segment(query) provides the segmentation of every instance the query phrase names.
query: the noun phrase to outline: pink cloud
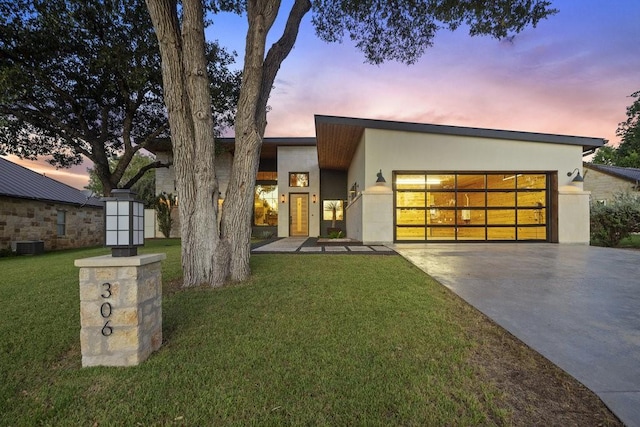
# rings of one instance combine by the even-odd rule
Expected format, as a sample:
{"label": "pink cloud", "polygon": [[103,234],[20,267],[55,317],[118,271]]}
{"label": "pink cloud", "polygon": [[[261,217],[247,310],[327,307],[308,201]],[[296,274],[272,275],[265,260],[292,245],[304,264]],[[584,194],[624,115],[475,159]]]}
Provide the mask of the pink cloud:
{"label": "pink cloud", "polygon": [[409,66],[394,63],[373,66],[362,63],[362,56],[350,43],[327,45],[306,34],[283,65],[279,77],[287,87],[273,90],[267,135],[313,136],[313,114],[326,114],[562,134],[602,137],[616,143],[617,124],[624,119],[629,94],[639,89],[636,70],[640,68],[640,47],[636,44],[640,33],[634,19],[640,11],[640,6],[626,3],[615,10],[601,2],[589,1],[588,7],[567,1],[557,1],[561,13],[517,36],[512,43],[485,38],[471,38],[463,32],[442,33],[419,63]]}

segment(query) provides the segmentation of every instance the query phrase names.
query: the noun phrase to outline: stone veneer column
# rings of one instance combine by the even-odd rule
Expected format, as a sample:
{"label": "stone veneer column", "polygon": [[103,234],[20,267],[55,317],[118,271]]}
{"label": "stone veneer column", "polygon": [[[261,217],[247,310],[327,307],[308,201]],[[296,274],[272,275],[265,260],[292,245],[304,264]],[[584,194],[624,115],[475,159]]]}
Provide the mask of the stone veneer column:
{"label": "stone veneer column", "polygon": [[166,258],[166,254],[149,254],[129,257],[114,257],[110,255],[75,260],[75,266],[80,268],[80,305],[82,366],[134,366],[146,360],[152,352],[160,348],[162,341],[162,314],[161,261]]}

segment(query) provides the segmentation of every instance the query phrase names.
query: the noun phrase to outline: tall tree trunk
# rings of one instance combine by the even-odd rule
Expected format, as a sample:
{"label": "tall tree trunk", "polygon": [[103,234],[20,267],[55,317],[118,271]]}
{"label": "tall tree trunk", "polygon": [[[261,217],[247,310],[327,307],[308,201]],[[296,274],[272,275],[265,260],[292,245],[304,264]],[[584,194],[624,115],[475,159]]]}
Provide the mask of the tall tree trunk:
{"label": "tall tree trunk", "polygon": [[248,0],[246,5],[249,24],[247,35],[243,77],[236,119],[236,142],[234,158],[222,216],[220,233],[217,232],[217,214],[218,186],[215,178],[213,128],[205,69],[203,19],[202,3],[198,0],[182,0],[183,26],[180,34],[175,0],[146,0],[159,42],[162,60],[165,104],[168,110],[174,156],[182,237],[182,262],[185,287],[206,283],[216,286],[223,284],[228,277],[235,281],[244,280],[249,276],[251,222],[255,182],[266,123],[266,105],[278,69],[293,47],[301,20],[311,7],[310,0],[297,0],[292,8],[283,35],[270,49],[265,58],[266,37],[279,11],[280,0]]}
{"label": "tall tree trunk", "polygon": [[277,15],[280,4],[278,0],[265,1],[255,0],[247,2],[247,17],[249,25],[247,34],[242,82],[235,122],[235,150],[228,192],[231,197],[226,198],[222,221],[222,237],[228,242],[230,250],[230,280],[238,281],[246,279],[250,274],[250,256],[251,218],[254,197],[253,196],[264,129],[259,120],[263,109],[259,104],[263,82],[263,63],[265,52],[267,35]]}
{"label": "tall tree trunk", "polygon": [[236,118],[235,135],[235,152],[228,192],[232,197],[225,199],[225,208],[222,215],[222,236],[224,241],[228,243],[230,251],[229,270],[231,280],[238,281],[246,279],[250,274],[250,250],[251,222],[256,174],[258,169],[261,148],[266,126],[266,106],[277,72],[294,45],[302,18],[311,8],[310,0],[296,0],[291,10],[282,37],[270,48],[265,58],[267,35],[278,13],[280,5],[280,0],[248,0],[247,5],[247,17],[249,25],[247,33],[242,84]]}
{"label": "tall tree trunk", "polygon": [[147,0],[147,4],[159,42],[162,62],[164,97],[168,111],[172,140],[178,197],[178,204],[181,221],[183,286],[194,286],[202,284],[220,285],[227,271],[215,273],[214,261],[219,245],[219,235],[217,231],[217,207],[218,191],[215,176],[213,126],[204,53],[204,26],[202,4],[199,0],[186,0],[182,2],[183,12],[183,28],[181,34],[174,0]]}

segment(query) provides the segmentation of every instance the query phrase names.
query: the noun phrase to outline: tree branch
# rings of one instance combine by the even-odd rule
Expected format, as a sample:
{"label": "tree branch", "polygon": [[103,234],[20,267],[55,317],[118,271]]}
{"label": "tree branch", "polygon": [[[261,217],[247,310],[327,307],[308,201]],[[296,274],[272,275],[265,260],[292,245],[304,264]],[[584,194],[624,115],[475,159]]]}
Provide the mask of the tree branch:
{"label": "tree branch", "polygon": [[278,71],[282,63],[291,51],[296,41],[302,18],[311,10],[312,5],[309,0],[296,0],[289,14],[285,28],[282,35],[279,40],[272,45],[267,54],[264,63],[262,82],[261,89],[258,102],[256,106],[257,110],[256,116],[260,123],[262,134],[266,125],[266,105],[270,94]]}
{"label": "tree branch", "polygon": [[164,163],[160,161],[156,161],[143,167],[125,184],[124,184],[122,188],[128,189],[136,183],[148,170],[155,169],[163,167],[163,168],[167,168],[171,166],[173,162]]}

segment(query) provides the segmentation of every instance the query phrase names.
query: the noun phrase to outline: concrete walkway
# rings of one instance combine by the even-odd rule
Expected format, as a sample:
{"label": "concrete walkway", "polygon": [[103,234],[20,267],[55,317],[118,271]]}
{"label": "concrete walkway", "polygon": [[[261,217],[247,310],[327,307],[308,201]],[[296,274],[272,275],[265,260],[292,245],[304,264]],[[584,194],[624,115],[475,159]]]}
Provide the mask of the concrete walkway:
{"label": "concrete walkway", "polygon": [[454,292],[595,392],[614,413],[629,427],[640,426],[640,251],[554,244],[399,244],[390,246],[411,262]]}
{"label": "concrete walkway", "polygon": [[252,249],[252,253],[286,253],[291,252],[314,253],[339,253],[380,254],[387,254],[394,253],[393,249],[380,245],[339,245],[333,244],[304,246],[308,239],[307,237],[288,237],[279,239],[265,245]]}

